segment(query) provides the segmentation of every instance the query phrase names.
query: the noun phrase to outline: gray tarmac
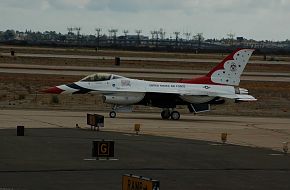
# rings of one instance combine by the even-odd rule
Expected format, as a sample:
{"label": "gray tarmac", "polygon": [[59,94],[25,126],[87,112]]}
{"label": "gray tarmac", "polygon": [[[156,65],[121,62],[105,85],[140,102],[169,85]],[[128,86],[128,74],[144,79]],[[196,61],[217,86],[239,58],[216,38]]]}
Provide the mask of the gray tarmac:
{"label": "gray tarmac", "polygon": [[[177,69],[171,70],[173,69],[161,69],[155,70],[157,69],[141,68],[136,68],[112,67],[92,67],[76,66],[72,66],[40,65],[33,65],[13,64],[9,64],[1,63],[0,66],[1,69],[20,69],[43,70],[64,71],[62,70],[69,71],[79,71],[104,72],[135,73],[148,73],[169,74],[183,74],[198,75],[196,74],[202,75],[206,74],[210,71],[200,70],[193,70]],[[243,75],[248,76],[255,76],[286,77],[290,77],[290,73],[285,72],[285,73],[262,72],[243,72]]]}
{"label": "gray tarmac", "polygon": [[[9,64],[0,64],[0,73],[28,74],[57,75],[82,76],[86,76],[96,72],[107,72],[120,75],[127,77],[146,79],[149,78],[163,79],[168,78],[177,80],[183,78],[191,78],[201,76],[207,73],[206,71],[196,70],[189,71],[183,70],[174,70],[174,71],[167,69],[159,69],[158,71],[151,69],[122,68],[102,67],[91,67],[69,66],[55,66],[33,65]],[[241,80],[248,81],[253,81],[276,82],[290,82],[290,73],[280,73],[258,72],[245,72],[241,78]],[[140,73],[142,74],[140,77]]]}
{"label": "gray tarmac", "polygon": [[[161,189],[243,189],[290,189],[290,157],[271,150],[215,143],[205,141],[191,140],[144,135],[137,136],[130,133],[100,132],[76,129],[63,129],[59,128],[41,129],[33,129],[26,129],[24,137],[16,137],[16,129],[1,129],[0,134],[0,148],[1,152],[0,161],[0,188],[5,189],[99,189],[107,190],[121,189],[121,180],[123,174],[132,174],[152,178],[160,181]],[[115,157],[119,160],[109,161],[86,160],[91,156],[92,141],[103,139],[115,141]]]}
{"label": "gray tarmac", "polygon": [[[83,55],[79,55],[59,54],[38,54],[20,53],[15,54],[19,57],[26,57],[47,58],[60,58],[79,59],[83,59],[104,60],[112,60],[116,58],[113,56],[103,56]],[[164,58],[144,57],[139,57],[135,56],[137,57],[121,57],[122,60],[127,61],[147,61],[168,62],[175,62],[186,63],[190,62],[209,63],[218,63],[222,60],[210,59],[190,59],[170,58]],[[290,63],[285,61],[263,61],[256,60],[252,61],[249,61],[249,63],[262,64],[274,64],[285,65],[289,65]],[[3,56],[10,56],[10,53],[2,53]]]}
{"label": "gray tarmac", "polygon": [[[273,143],[289,140],[289,119],[244,117],[214,116],[201,116],[183,115],[179,122],[159,120],[159,113],[120,113],[116,119],[105,118],[105,127],[99,132],[90,130],[86,123],[86,112],[21,110],[0,110],[0,189],[103,189],[107,190],[121,189],[122,174],[132,174],[160,180],[161,189],[261,189],[290,189],[290,156],[269,148],[261,148]],[[119,160],[107,161],[86,160],[91,158],[92,140],[115,140],[115,158]],[[222,144],[211,139],[214,138],[219,139],[220,132],[229,132],[228,144]],[[25,137],[16,137],[16,125],[25,125]],[[141,123],[141,131],[139,136],[132,131],[135,123]],[[77,122],[82,129],[74,128]],[[244,144],[248,142],[248,146],[239,146]],[[106,115],[102,111],[96,113]]]}

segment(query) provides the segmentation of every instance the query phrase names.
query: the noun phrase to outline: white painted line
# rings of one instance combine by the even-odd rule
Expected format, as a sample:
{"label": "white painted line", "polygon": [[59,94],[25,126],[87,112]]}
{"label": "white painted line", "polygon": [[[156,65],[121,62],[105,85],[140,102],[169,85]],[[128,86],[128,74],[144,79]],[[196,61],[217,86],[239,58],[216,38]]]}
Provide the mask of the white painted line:
{"label": "white painted line", "polygon": [[210,143],[209,144],[209,145],[214,146],[222,146],[223,144]]}
{"label": "white painted line", "polygon": [[109,159],[103,158],[97,158],[99,159],[95,158],[89,158],[85,159],[82,160],[86,161],[117,161],[120,159],[116,158],[107,158]]}
{"label": "white painted line", "polygon": [[273,153],[275,154],[268,154],[271,156],[284,156],[286,154]]}

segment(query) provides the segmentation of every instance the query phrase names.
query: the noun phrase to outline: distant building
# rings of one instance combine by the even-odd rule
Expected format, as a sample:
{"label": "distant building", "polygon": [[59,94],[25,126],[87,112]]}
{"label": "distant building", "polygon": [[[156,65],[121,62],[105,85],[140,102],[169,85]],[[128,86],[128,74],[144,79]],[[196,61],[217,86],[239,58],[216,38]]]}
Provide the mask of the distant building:
{"label": "distant building", "polygon": [[145,44],[143,43],[149,41],[149,37],[148,36],[138,35],[140,36],[136,35],[126,35],[128,36],[123,35],[121,36],[119,36],[118,39],[120,41],[125,42],[129,45],[133,45],[139,43],[140,40],[140,44]]}
{"label": "distant building", "polygon": [[237,41],[240,43],[242,43],[244,41],[244,37],[237,37]]}

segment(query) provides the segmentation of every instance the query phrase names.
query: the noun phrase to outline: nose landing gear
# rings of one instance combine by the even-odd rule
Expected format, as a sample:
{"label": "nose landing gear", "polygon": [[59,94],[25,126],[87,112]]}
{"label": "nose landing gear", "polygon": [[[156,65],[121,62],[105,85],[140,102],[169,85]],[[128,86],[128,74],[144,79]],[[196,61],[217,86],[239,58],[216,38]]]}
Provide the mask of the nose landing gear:
{"label": "nose landing gear", "polygon": [[113,105],[112,110],[109,114],[110,118],[115,118],[117,114],[115,110],[117,110],[117,105]]}
{"label": "nose landing gear", "polygon": [[117,114],[116,113],[115,111],[111,111],[109,114],[110,118],[115,118]]}

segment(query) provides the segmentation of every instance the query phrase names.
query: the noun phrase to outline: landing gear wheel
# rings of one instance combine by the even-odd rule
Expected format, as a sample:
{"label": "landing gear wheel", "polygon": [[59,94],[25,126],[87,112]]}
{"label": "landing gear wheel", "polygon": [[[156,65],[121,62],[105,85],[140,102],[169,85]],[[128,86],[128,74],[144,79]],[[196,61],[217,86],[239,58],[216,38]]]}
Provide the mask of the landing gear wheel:
{"label": "landing gear wheel", "polygon": [[170,112],[167,110],[165,110],[161,112],[161,115],[162,119],[169,119],[170,117]]}
{"label": "landing gear wheel", "polygon": [[174,120],[179,120],[180,118],[180,113],[177,111],[173,111],[171,114],[171,119]]}
{"label": "landing gear wheel", "polygon": [[117,114],[116,113],[115,111],[111,111],[109,114],[110,118],[115,118]]}

